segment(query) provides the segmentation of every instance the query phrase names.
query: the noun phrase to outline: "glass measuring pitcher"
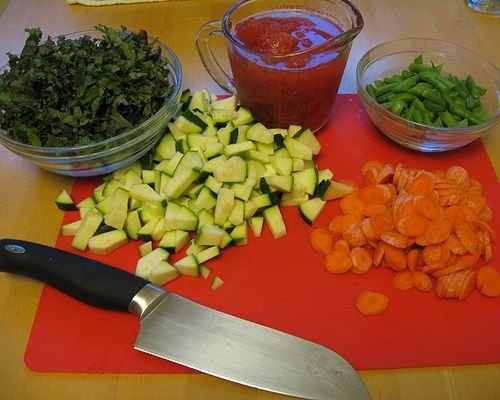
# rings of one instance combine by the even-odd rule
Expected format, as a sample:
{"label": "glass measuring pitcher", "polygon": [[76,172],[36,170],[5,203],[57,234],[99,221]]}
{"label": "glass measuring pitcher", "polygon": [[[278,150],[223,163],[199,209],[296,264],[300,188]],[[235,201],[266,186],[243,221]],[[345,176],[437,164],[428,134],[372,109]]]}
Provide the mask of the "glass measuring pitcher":
{"label": "glass measuring pitcher", "polygon": [[[286,128],[292,124],[310,128],[315,131],[321,128],[328,120],[342,77],[353,39],[358,35],[363,26],[363,19],[357,8],[347,0],[242,0],[231,7],[225,14],[222,20],[209,22],[201,27],[196,38],[196,46],[202,62],[209,73],[219,86],[236,95],[241,105],[249,109],[258,120],[271,128]],[[226,72],[212,50],[210,40],[214,34],[225,38],[231,73]]]}

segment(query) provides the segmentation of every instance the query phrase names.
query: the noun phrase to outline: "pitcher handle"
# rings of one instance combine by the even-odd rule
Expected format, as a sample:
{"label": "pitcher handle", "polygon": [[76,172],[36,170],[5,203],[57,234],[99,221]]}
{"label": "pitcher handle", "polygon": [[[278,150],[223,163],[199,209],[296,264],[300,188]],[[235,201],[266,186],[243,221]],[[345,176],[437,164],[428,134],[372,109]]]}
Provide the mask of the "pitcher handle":
{"label": "pitcher handle", "polygon": [[224,36],[222,29],[222,24],[220,20],[212,21],[205,24],[200,28],[195,38],[195,44],[199,57],[208,73],[220,87],[233,94],[237,93],[233,84],[231,76],[223,69],[214,54],[210,45],[210,39],[212,35]]}

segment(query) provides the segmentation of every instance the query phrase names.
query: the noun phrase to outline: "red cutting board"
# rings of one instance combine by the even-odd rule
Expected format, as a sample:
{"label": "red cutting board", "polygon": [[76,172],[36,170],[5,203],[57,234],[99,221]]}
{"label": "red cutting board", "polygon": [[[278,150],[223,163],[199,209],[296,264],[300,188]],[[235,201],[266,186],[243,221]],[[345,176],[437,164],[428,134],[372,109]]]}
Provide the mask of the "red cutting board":
{"label": "red cutting board", "polygon": [[[308,236],[311,230],[300,218],[296,208],[288,208],[283,211],[289,235],[275,241],[266,228],[260,239],[251,237],[248,246],[227,248],[220,259],[207,263],[226,283],[214,292],[209,287],[209,282],[201,278],[183,277],[167,285],[167,289],[210,307],[299,336],[326,346],[340,353],[359,370],[366,369],[457,365],[500,362],[500,298],[491,299],[474,292],[466,301],[440,300],[432,293],[423,294],[416,290],[402,291],[392,288],[392,272],[382,268],[375,268],[365,275],[348,274],[336,275],[327,272],[323,265],[323,256],[315,253],[309,245]],[[193,370],[132,350],[140,322],[132,315],[100,310],[83,304],[46,286],[42,293],[25,356],[26,365],[35,371],[61,372],[185,373]],[[323,146],[318,162],[321,168],[330,167],[338,179],[351,178],[361,182],[359,171],[363,161],[373,159],[431,170],[460,164],[484,184],[484,194],[495,215],[494,226],[500,232],[500,209],[498,180],[481,142],[477,141],[462,149],[447,153],[425,154],[405,149],[386,139],[370,122],[356,95],[341,95],[337,99],[330,124],[320,132],[318,137]],[[355,308],[356,297],[364,289],[380,290],[389,296],[391,303],[386,312],[376,317],[364,317]],[[131,243],[108,256],[99,257],[86,252],[87,256],[133,272],[138,255],[137,243]],[[73,196],[78,201],[89,195],[100,179],[78,179],[74,185]],[[338,210],[338,201],[329,203],[315,226],[326,226],[329,220]],[[57,247],[71,251],[70,239],[58,237]],[[499,265],[499,244],[494,243],[492,265]],[[67,212],[63,223],[77,219],[79,214]]]}

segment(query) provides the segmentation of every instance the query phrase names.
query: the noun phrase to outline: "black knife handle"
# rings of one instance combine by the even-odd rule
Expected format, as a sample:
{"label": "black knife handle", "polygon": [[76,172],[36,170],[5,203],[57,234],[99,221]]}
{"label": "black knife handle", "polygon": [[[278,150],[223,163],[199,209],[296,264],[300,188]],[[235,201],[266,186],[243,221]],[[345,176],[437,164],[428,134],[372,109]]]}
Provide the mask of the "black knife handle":
{"label": "black knife handle", "polygon": [[0,239],[0,271],[27,276],[43,282],[85,303],[101,308],[123,311],[128,311],[128,307],[135,294],[150,282],[139,277],[114,267],[77,255],[51,247],[26,241],[11,239]]}

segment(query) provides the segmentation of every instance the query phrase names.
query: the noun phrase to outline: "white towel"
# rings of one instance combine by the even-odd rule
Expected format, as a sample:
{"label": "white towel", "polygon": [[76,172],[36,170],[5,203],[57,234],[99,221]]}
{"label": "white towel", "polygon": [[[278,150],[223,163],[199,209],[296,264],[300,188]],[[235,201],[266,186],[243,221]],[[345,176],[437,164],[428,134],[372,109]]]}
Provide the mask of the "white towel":
{"label": "white towel", "polygon": [[99,6],[119,4],[123,4],[142,3],[150,2],[171,1],[180,1],[178,0],[67,0],[67,4],[79,4],[89,6]]}

